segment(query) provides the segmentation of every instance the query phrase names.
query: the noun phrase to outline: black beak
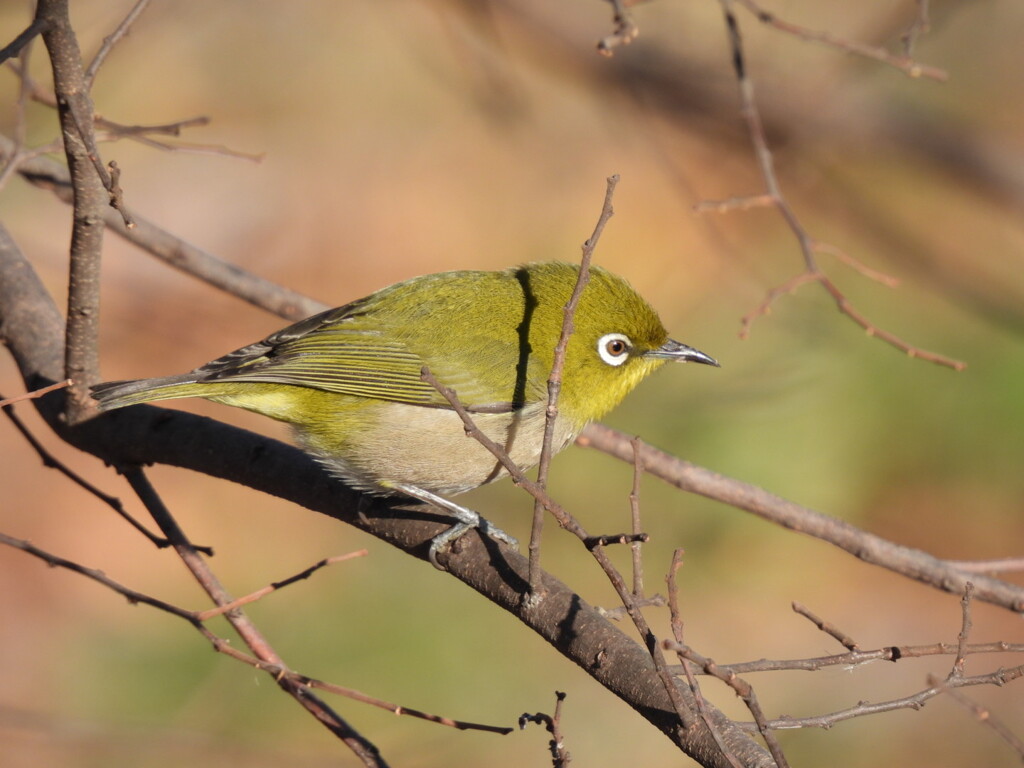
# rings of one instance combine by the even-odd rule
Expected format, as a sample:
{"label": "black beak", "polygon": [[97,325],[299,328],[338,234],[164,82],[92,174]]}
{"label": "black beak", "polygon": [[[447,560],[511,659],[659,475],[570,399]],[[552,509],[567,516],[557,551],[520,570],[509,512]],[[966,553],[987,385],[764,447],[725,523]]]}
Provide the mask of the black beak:
{"label": "black beak", "polygon": [[719,363],[712,357],[694,348],[682,343],[669,339],[661,347],[644,352],[645,356],[681,362],[693,362],[720,367]]}

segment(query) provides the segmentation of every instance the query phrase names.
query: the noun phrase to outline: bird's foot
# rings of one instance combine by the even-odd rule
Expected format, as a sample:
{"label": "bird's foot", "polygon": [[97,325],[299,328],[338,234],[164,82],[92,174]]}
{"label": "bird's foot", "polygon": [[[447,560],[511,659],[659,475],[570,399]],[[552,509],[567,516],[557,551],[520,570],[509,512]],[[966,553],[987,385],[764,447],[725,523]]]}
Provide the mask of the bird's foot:
{"label": "bird's foot", "polygon": [[438,561],[438,555],[449,550],[453,543],[474,528],[492,539],[505,543],[514,549],[518,549],[518,543],[516,539],[495,526],[476,512],[453,502],[441,496],[412,485],[395,483],[391,487],[413,498],[442,508],[451,513],[458,521],[448,529],[432,539],[428,553],[428,559],[437,569],[446,570]]}

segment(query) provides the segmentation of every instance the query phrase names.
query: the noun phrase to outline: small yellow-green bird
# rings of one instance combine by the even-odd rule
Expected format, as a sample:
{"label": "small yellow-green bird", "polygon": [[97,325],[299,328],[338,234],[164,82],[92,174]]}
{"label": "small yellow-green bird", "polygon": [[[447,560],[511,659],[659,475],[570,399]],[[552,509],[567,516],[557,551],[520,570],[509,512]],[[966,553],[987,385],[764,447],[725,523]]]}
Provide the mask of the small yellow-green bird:
{"label": "small yellow-green bird", "polygon": [[[471,527],[479,527],[496,537],[515,543],[472,511],[445,499],[507,475],[490,451],[466,434],[462,420],[436,388],[420,377],[424,367],[458,396],[478,427],[524,469],[537,465],[542,445],[550,374],[567,304],[580,274],[577,264],[534,263],[501,271],[456,271],[421,276],[384,288],[364,298],[310,317],[182,375],[96,385],[92,391],[102,411],[148,402],[187,397],[199,397],[256,412],[291,424],[301,445],[332,472],[357,489],[380,495],[406,495],[445,507],[460,522],[433,540],[429,556],[436,566],[436,553]],[[578,304],[565,358],[553,446],[556,452],[570,444],[587,423],[611,410],[642,380],[668,360],[719,365],[712,357],[670,338],[654,310],[621,278],[595,266]]]}

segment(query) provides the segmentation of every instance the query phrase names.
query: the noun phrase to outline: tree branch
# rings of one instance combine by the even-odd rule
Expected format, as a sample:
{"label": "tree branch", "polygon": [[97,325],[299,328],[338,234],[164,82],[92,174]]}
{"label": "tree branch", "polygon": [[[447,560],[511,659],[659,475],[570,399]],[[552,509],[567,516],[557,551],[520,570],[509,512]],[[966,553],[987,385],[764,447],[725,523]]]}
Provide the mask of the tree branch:
{"label": "tree branch", "polygon": [[[327,305],[248,272],[190,244],[147,219],[138,215],[134,216],[135,227],[128,228],[121,217],[112,209],[104,207],[103,216],[106,226],[126,240],[155,256],[174,268],[199,279],[247,302],[289,320],[297,320],[327,309]],[[19,173],[28,181],[41,188],[48,189],[63,202],[73,204],[70,176],[63,166],[49,158],[40,156],[22,160],[18,167]],[[16,144],[6,137],[0,134],[0,154],[10,158],[16,150]]]}
{"label": "tree branch", "polygon": [[74,208],[70,255],[64,377],[73,380],[67,403],[66,417],[73,423],[89,408],[88,386],[99,381],[98,341],[99,327],[100,265],[104,228],[103,213],[109,202],[104,185],[96,166],[100,163],[92,134],[93,108],[84,75],[78,43],[71,26],[67,0],[39,0],[36,17],[44,22],[43,37],[51,62],[65,152],[72,183]]}
{"label": "tree branch", "polygon": [[[925,552],[896,544],[838,519],[833,518],[777,496],[761,488],[698,466],[641,442],[639,446],[645,471],[679,488],[743,509],[775,524],[826,541],[869,563],[880,566],[945,592],[962,594],[968,581],[975,583],[975,598],[1024,614],[1024,588],[996,579],[966,572]],[[634,444],[631,437],[601,424],[590,424],[576,441],[578,445],[594,448],[627,462],[634,461]]]}

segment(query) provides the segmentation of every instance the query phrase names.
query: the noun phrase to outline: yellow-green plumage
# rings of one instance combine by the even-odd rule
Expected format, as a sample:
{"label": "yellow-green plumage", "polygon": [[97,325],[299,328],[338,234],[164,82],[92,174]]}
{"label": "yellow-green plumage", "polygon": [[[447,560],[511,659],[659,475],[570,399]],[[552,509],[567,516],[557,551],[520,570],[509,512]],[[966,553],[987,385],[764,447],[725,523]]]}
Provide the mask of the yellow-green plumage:
{"label": "yellow-green plumage", "polygon": [[[497,272],[461,271],[421,276],[383,289],[362,299],[295,324],[182,376],[98,385],[93,392],[102,410],[173,398],[199,397],[251,410],[292,424],[302,445],[343,478],[362,490],[388,494],[399,483],[442,494],[460,493],[504,475],[493,456],[465,433],[461,420],[442,396],[420,377],[424,366],[456,393],[477,424],[523,467],[533,466],[539,458],[549,377],[567,303],[578,278],[578,266],[559,263],[539,263]],[[587,422],[603,415],[668,358],[715,364],[708,356],[670,340],[655,312],[625,281],[600,268],[593,268],[575,315],[576,330],[567,347],[556,428],[556,450],[567,446]]]}

